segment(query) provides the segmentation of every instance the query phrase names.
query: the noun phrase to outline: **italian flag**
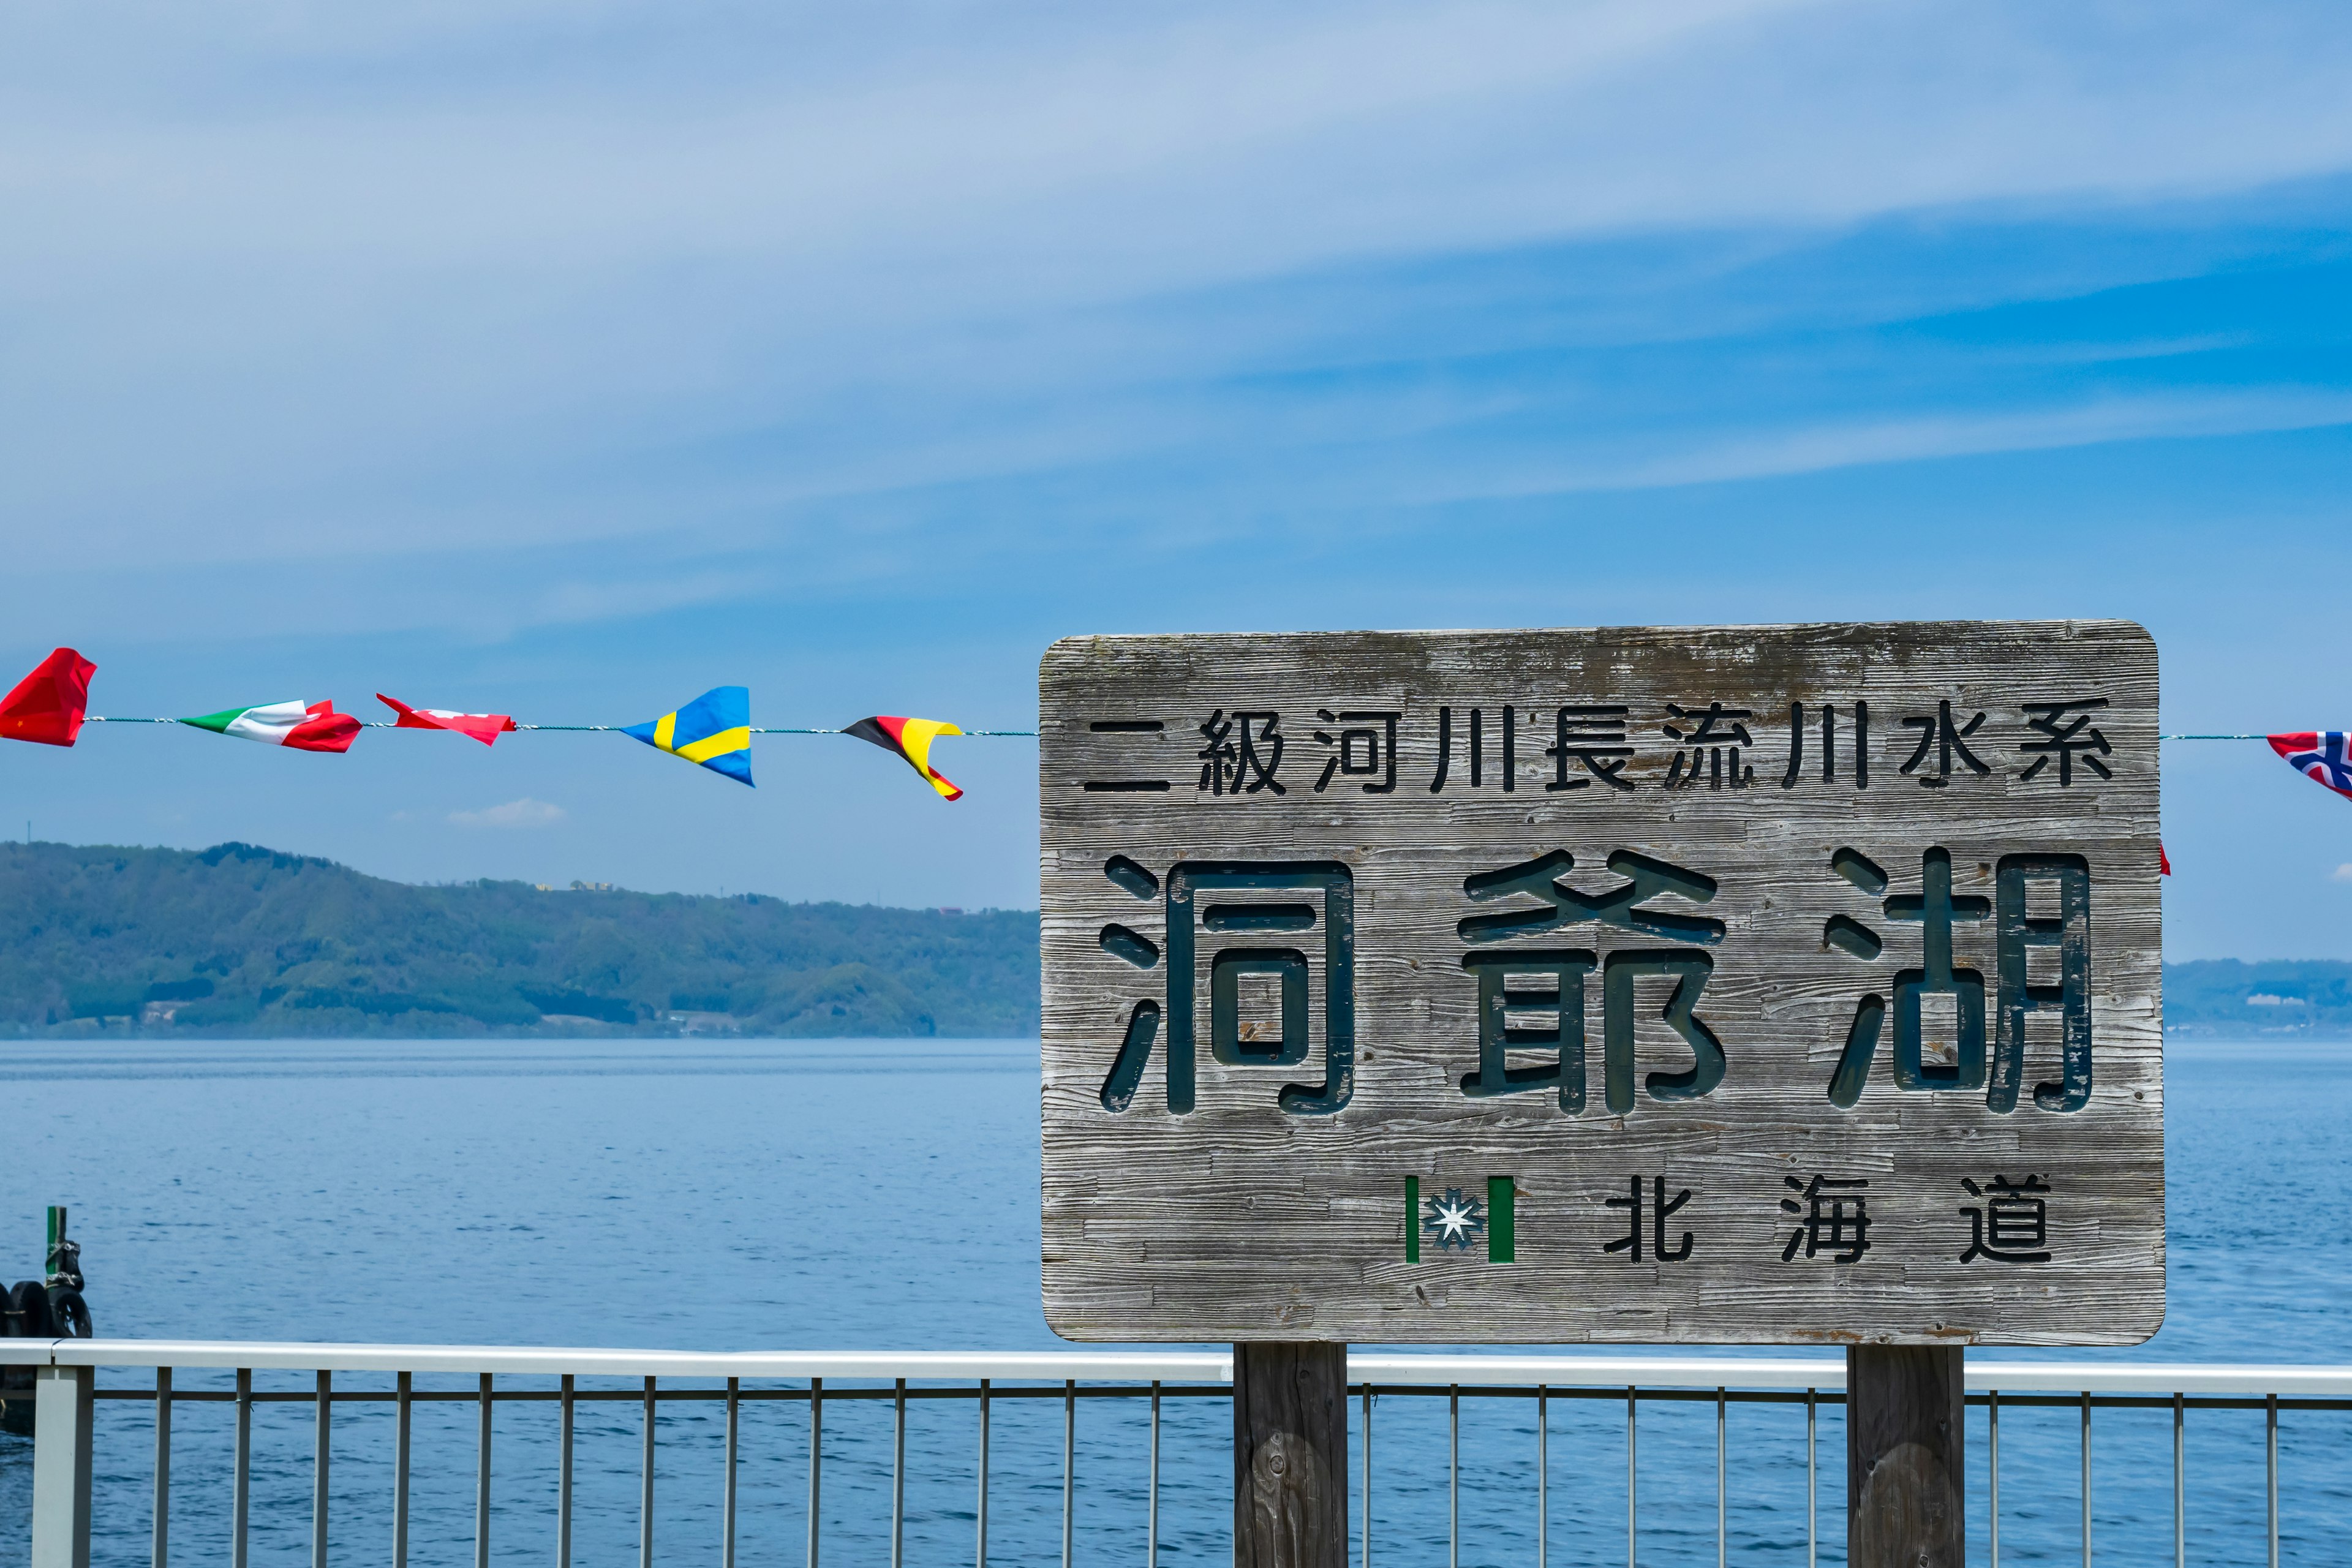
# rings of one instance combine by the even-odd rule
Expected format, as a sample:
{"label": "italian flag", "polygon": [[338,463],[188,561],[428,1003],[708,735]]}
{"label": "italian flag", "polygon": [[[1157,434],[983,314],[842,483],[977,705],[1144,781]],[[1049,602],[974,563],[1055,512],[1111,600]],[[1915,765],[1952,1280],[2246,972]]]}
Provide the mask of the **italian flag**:
{"label": "italian flag", "polygon": [[331,700],[307,704],[298,700],[226,710],[207,715],[182,719],[180,722],[215,732],[302,751],[346,752],[362,725],[355,717],[334,711]]}

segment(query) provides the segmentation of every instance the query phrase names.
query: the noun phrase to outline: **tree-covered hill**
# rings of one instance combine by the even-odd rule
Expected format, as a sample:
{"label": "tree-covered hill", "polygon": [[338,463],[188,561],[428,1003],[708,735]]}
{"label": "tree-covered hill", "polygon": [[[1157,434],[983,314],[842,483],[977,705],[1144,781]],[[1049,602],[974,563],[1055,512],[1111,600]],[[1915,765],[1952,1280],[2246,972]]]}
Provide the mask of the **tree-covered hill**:
{"label": "tree-covered hill", "polygon": [[[1033,1034],[1038,1026],[1038,916],[1033,911],[937,911],[606,890],[549,890],[510,881],[417,887],[368,877],[330,861],[234,843],[203,850],[0,844],[0,1035],[448,1036],[491,1033],[651,1035],[721,1029],[782,1037]],[[2220,1038],[2352,1036],[2352,963],[2221,960],[2165,966],[2167,1034]]]}
{"label": "tree-covered hill", "polygon": [[2250,1039],[2280,1036],[2352,1037],[2352,964],[2338,961],[2273,961],[2205,960],[2165,966],[2165,1017],[2168,1035],[2227,1039]]}
{"label": "tree-covered hill", "polygon": [[0,846],[0,1033],[17,1035],[436,1036],[495,1033],[657,1034],[719,1028],[776,1036],[1006,1036],[1034,1032],[1038,1022],[1038,919],[1035,912],[922,910],[605,890],[550,890],[510,881],[417,887],[368,877],[331,862],[232,842],[202,852],[47,844]]}

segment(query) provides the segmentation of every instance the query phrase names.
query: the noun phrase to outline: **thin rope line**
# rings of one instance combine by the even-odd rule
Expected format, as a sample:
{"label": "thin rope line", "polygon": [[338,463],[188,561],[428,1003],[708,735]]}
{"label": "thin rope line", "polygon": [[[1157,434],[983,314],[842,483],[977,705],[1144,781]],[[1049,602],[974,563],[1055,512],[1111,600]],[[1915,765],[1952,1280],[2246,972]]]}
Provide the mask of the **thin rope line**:
{"label": "thin rope line", "polygon": [[[516,730],[582,732],[619,732],[625,726],[517,723]],[[849,733],[844,729],[768,727],[749,727],[750,734],[834,735]],[[186,721],[181,719],[87,715],[84,723],[131,723],[177,724]],[[964,731],[959,735],[972,737],[1036,737],[1037,731]],[[361,727],[422,730],[423,726],[403,726],[396,721],[360,721]]]}
{"label": "thin rope line", "polygon": [[[2158,741],[2244,741],[2270,739],[2267,733],[2178,733],[2158,735]],[[516,730],[574,732],[619,732],[623,726],[517,723]],[[845,729],[790,727],[748,727],[751,734],[830,735],[849,733]],[[177,718],[146,718],[88,715],[85,723],[135,723],[174,724],[185,721]],[[1037,738],[1037,731],[961,731],[961,737]],[[421,728],[383,721],[361,721],[362,728]]]}

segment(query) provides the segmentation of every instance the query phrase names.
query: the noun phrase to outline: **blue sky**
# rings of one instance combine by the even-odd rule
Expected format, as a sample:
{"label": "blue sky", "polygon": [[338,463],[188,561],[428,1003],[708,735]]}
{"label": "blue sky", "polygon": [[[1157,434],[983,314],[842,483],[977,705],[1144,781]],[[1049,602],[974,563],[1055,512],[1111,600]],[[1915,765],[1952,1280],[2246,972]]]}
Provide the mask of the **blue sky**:
{"label": "blue sky", "polygon": [[[642,721],[724,680],[750,684],[759,723],[832,725],[880,710],[1027,728],[1041,649],[1071,631],[1522,626],[1994,616],[2131,616],[2158,637],[2168,729],[2352,727],[2335,601],[2352,564],[2352,10],[2323,5],[1579,4],[1188,5],[416,3],[363,8],[231,3],[0,9],[0,505],[12,569],[0,652],[16,668],[68,642],[98,660],[96,711],[177,714],[302,695],[364,711],[375,692],[557,722]],[[837,739],[761,742],[755,794],[608,736],[515,736],[497,746],[371,731],[348,759],[272,754],[187,731],[94,730],[73,753],[12,746],[0,758],[0,816],[46,838],[192,845],[245,837],[415,880],[491,875],[919,904],[1034,905],[1034,754],[1024,741],[946,741],[935,759],[971,793],[950,807],[881,752]],[[2167,748],[2168,942],[2172,956],[2352,956],[2352,805],[2297,781],[2258,743]]]}

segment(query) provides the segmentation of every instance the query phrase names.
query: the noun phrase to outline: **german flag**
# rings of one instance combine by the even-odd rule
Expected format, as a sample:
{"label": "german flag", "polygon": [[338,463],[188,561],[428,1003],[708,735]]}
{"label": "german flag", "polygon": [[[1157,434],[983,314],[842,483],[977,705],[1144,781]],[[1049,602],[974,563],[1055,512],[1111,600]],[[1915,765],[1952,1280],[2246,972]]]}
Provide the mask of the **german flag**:
{"label": "german flag", "polygon": [[953,723],[906,717],[877,716],[861,720],[847,727],[843,733],[860,738],[904,758],[945,800],[953,801],[961,797],[963,791],[932,768],[928,760],[931,742],[940,735],[960,735],[963,732]]}

